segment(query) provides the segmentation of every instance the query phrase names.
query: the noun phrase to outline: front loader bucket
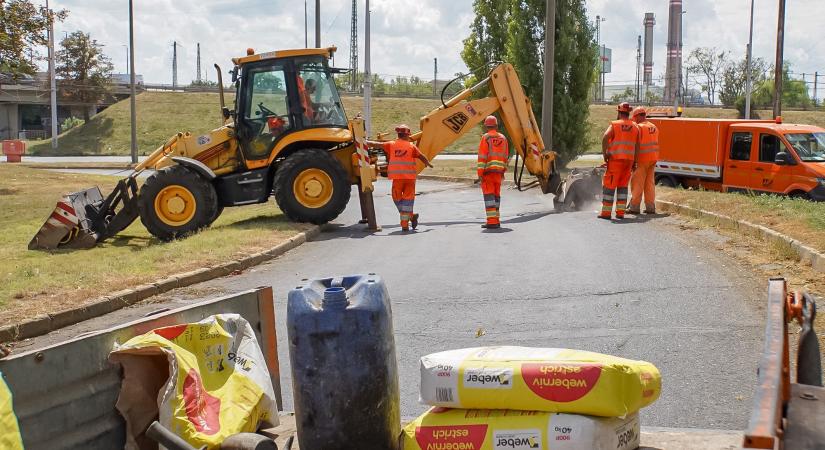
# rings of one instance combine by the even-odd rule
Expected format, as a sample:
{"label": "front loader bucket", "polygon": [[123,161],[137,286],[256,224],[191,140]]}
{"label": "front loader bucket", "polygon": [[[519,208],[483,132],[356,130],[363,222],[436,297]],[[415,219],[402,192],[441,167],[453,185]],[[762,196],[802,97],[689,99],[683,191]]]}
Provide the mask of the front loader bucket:
{"label": "front loader bucket", "polygon": [[28,250],[49,250],[61,248],[81,249],[94,247],[100,235],[91,228],[91,222],[87,217],[87,205],[98,205],[104,201],[98,186],[85,190],[65,195],[57,204],[54,210],[41,228],[28,245]]}

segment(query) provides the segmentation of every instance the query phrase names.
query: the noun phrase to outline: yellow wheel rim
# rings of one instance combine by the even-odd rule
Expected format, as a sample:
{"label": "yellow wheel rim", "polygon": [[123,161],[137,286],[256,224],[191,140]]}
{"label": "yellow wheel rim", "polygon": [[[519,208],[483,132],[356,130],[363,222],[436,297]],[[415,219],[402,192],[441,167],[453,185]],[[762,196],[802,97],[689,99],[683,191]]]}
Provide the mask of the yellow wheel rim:
{"label": "yellow wheel rim", "polygon": [[332,197],[333,191],[333,183],[331,178],[327,173],[319,169],[313,168],[302,171],[295,179],[293,186],[293,193],[298,202],[305,207],[310,208],[319,208],[327,204]]}
{"label": "yellow wheel rim", "polygon": [[166,224],[172,226],[181,226],[191,221],[195,214],[197,208],[195,198],[191,191],[184,187],[179,185],[170,185],[161,190],[155,198],[154,205],[156,214],[161,221]]}

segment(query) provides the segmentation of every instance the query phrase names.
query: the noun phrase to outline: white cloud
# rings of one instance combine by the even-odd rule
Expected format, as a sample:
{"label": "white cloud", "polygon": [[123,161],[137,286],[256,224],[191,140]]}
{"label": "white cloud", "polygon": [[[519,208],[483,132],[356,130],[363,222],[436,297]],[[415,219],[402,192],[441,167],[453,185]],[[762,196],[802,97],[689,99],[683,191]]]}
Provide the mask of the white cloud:
{"label": "white cloud", "polygon": [[[201,42],[203,66],[211,80],[215,78],[213,62],[227,67],[232,57],[243,55],[248,46],[260,51],[304,47],[304,3],[300,0],[253,0],[240,2],[227,0],[135,0],[137,70],[150,82],[171,83],[172,41],[179,42],[178,79],[183,84],[195,77],[196,43]],[[372,71],[378,74],[431,77],[433,58],[439,58],[439,73],[444,77],[466,69],[459,55],[473,17],[472,0],[372,0]],[[608,84],[635,80],[636,36],[643,33],[642,21],[645,12],[655,12],[657,21],[654,37],[654,77],[664,73],[668,0],[647,0],[632,2],[621,0],[590,0],[587,4],[589,17],[594,21],[597,14],[607,19],[602,26],[602,41],[614,51],[613,73],[607,76]],[[742,55],[747,41],[749,0],[684,0],[684,54],[698,46],[714,46]],[[124,46],[128,41],[128,0],[55,0],[51,4],[71,10],[67,20],[57,26],[56,34],[60,39],[65,31],[84,30],[104,44],[118,71],[125,71],[126,55]],[[825,43],[822,20],[825,16],[825,0],[796,0],[787,4],[785,54],[796,72],[825,72]],[[322,45],[337,44],[336,66],[348,67],[351,0],[322,0]],[[775,0],[756,0],[754,54],[770,61],[774,60],[777,9]],[[359,64],[363,67],[364,35],[364,0],[359,0]],[[309,45],[314,45],[314,0],[309,0]]]}

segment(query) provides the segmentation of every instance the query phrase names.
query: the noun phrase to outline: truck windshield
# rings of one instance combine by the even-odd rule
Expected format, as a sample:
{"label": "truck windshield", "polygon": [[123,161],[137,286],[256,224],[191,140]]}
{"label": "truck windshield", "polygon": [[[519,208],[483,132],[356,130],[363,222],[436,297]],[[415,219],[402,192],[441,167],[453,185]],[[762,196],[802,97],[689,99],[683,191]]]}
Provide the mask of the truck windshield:
{"label": "truck windshield", "polygon": [[789,133],[784,135],[794,149],[801,160],[805,162],[825,162],[825,132],[819,132],[815,133]]}

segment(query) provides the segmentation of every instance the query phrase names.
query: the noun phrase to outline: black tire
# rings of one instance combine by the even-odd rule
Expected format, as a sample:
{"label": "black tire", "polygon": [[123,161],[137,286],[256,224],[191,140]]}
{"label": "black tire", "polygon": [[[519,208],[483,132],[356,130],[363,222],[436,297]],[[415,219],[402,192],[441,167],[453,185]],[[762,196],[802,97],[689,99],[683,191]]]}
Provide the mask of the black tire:
{"label": "black tire", "polygon": [[[344,210],[350,198],[351,190],[351,184],[345,170],[336,159],[326,151],[318,149],[302,149],[290,156],[277,167],[273,183],[275,199],[280,209],[292,220],[298,222],[307,222],[315,224],[324,224],[338,217]],[[332,192],[328,201],[316,207],[310,207],[300,202],[296,196],[294,187],[297,178],[304,172],[312,169],[322,171],[331,181]]]}
{"label": "black tire", "polygon": [[789,198],[796,199],[811,200],[811,198],[809,194],[805,192],[801,191],[794,191],[789,194]]}
{"label": "black tire", "polygon": [[[138,203],[141,222],[152,235],[163,241],[168,241],[191,234],[209,225],[217,216],[218,204],[216,192],[212,184],[201,176],[179,165],[175,165],[158,171],[147,179],[139,192]],[[189,192],[194,200],[194,211],[186,222],[177,224],[167,223],[161,217],[155,206],[155,200],[167,187],[177,186]]]}
{"label": "black tire", "polygon": [[668,175],[664,175],[659,177],[656,181],[657,185],[666,187],[670,187],[674,188],[680,186],[676,179]]}
{"label": "black tire", "polygon": [[221,215],[224,209],[224,205],[218,205],[216,208],[214,215],[210,219],[207,225],[206,224],[207,227],[212,225],[217,218]]}

